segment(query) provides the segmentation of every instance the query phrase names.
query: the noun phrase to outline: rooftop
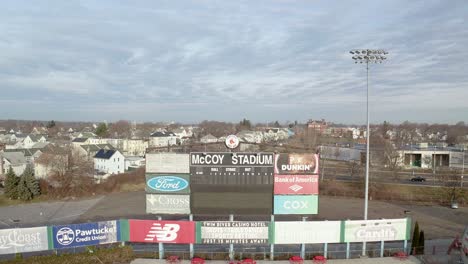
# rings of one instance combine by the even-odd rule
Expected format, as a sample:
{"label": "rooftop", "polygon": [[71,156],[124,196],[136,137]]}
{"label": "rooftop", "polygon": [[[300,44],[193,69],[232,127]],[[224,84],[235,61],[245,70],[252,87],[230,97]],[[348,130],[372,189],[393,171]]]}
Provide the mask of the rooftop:
{"label": "rooftop", "polygon": [[114,150],[106,150],[102,149],[98,151],[94,157],[95,158],[105,159],[109,159],[118,151]]}

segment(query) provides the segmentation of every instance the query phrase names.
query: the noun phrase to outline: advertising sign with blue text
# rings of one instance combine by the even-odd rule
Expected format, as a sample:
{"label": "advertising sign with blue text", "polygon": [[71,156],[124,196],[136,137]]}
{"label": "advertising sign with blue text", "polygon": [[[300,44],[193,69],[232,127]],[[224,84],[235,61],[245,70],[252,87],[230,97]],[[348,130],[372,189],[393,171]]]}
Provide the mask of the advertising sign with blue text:
{"label": "advertising sign with blue text", "polygon": [[318,195],[274,195],[274,214],[318,214]]}
{"label": "advertising sign with blue text", "polygon": [[55,226],[52,227],[52,235],[54,248],[58,248],[77,247],[101,244],[106,244],[120,241],[120,226],[119,221],[104,221],[106,222],[101,222],[78,224]]}
{"label": "advertising sign with blue text", "polygon": [[151,174],[146,174],[146,193],[165,194],[190,194],[190,174],[163,174],[159,175]]}
{"label": "advertising sign with blue text", "polygon": [[41,251],[48,250],[48,242],[47,227],[36,227],[32,228],[27,228],[5,229],[0,230],[0,254],[12,254],[24,252],[28,252]]}

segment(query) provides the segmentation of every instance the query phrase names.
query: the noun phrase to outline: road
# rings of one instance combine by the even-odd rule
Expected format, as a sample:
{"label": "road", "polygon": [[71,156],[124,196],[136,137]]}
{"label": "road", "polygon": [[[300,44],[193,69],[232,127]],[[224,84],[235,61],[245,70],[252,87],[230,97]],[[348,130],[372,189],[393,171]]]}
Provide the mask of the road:
{"label": "road", "polygon": [[[64,224],[125,218],[148,219],[156,219],[156,215],[149,215],[145,213],[145,195],[143,191],[135,192],[118,193],[77,201],[66,201],[28,204],[16,206],[0,207],[0,228],[25,227],[58,224]],[[440,206],[429,206],[371,200],[369,204],[369,219],[411,217],[414,221],[418,221],[421,228],[425,230],[425,234],[427,239],[444,238],[451,238],[461,233],[468,222],[468,208],[452,209]],[[309,217],[309,220],[327,220],[362,219],[363,209],[363,200],[358,198],[342,197],[331,197],[321,195],[319,201],[319,214]],[[235,216],[235,220],[254,220],[269,221],[270,215],[256,216]],[[200,216],[196,215],[193,220],[227,220],[229,216]],[[301,216],[275,216],[275,221],[294,220],[301,221]],[[188,218],[183,216],[163,216],[163,219],[173,219]]]}

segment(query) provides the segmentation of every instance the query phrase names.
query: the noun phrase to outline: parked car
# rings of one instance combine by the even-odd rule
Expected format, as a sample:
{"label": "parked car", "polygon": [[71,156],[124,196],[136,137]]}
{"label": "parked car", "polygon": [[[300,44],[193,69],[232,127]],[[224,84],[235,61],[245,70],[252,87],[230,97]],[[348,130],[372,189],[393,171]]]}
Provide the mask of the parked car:
{"label": "parked car", "polygon": [[413,182],[425,182],[426,180],[425,178],[420,176],[418,176],[411,178],[410,181]]}

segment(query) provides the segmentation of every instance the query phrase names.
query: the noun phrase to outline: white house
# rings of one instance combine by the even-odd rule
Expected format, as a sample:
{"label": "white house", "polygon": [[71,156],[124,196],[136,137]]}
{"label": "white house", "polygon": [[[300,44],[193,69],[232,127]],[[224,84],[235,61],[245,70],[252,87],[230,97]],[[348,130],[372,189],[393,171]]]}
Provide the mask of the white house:
{"label": "white house", "polygon": [[117,147],[122,150],[125,154],[125,155],[136,156],[144,156],[149,145],[148,141],[147,141],[140,139],[126,139],[122,140],[121,145]]}
{"label": "white house", "polygon": [[6,174],[8,171],[10,167],[11,167],[17,176],[20,176],[24,171],[27,165],[27,163],[23,152],[0,152],[0,174]]}
{"label": "white house", "polygon": [[165,131],[158,131],[151,134],[150,139],[149,145],[152,147],[159,147],[175,145],[177,144],[177,137],[174,133]]}
{"label": "white house", "polygon": [[218,138],[217,138],[214,136],[210,134],[203,136],[200,140],[201,143],[213,143],[218,142]]}
{"label": "white house", "polygon": [[43,135],[37,135],[29,134],[23,141],[23,147],[26,148],[32,148],[35,144],[40,142],[44,143],[47,142],[47,138]]}
{"label": "white house", "polygon": [[117,174],[124,173],[125,169],[125,157],[117,150],[108,150],[100,149],[94,157],[94,169],[97,171],[108,174]]}
{"label": "white house", "polygon": [[78,145],[80,146],[74,148],[74,153],[82,157],[85,157],[91,159],[97,154],[99,150],[103,149],[104,150],[115,150],[115,147],[109,144],[87,144],[85,145]]}
{"label": "white house", "polygon": [[244,139],[240,141],[250,143],[262,143],[262,142],[264,139],[264,137],[260,131],[253,131],[243,130],[236,134],[236,136],[240,139]]}
{"label": "white house", "polygon": [[144,157],[136,156],[128,156],[126,157],[125,158],[125,171],[126,171],[139,168],[145,166],[145,159]]}

